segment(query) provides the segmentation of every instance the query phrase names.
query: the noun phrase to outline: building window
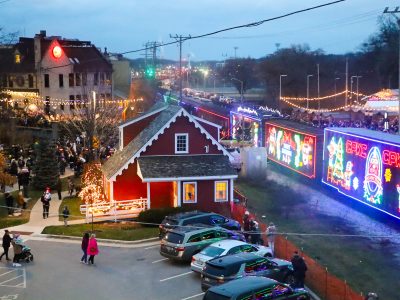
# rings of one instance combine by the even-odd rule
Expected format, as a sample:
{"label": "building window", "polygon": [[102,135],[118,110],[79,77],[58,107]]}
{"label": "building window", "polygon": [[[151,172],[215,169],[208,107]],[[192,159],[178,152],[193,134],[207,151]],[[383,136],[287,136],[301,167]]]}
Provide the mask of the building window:
{"label": "building window", "polygon": [[189,148],[188,141],[188,134],[186,133],[178,133],[180,134],[175,134],[175,153],[178,154],[183,154],[188,153],[188,146]]}
{"label": "building window", "polygon": [[64,87],[64,85],[63,74],[59,74],[59,87]]}
{"label": "building window", "polygon": [[7,75],[3,75],[2,78],[2,87],[7,87]]}
{"label": "building window", "polygon": [[8,87],[12,87],[11,88],[13,87],[13,79],[10,75],[8,78]]}
{"label": "building window", "polygon": [[70,110],[76,109],[75,108],[75,99],[74,95],[70,95],[69,98],[70,106]]}
{"label": "building window", "polygon": [[87,106],[88,98],[87,94],[83,94],[82,98],[83,102],[83,108],[86,108]]}
{"label": "building window", "polygon": [[100,85],[103,86],[105,82],[105,74],[104,73],[100,73]]}
{"label": "building window", "polygon": [[34,84],[33,75],[29,74],[28,76],[28,80],[29,88],[33,88]]}
{"label": "building window", "polygon": [[21,55],[19,54],[15,54],[15,62],[16,64],[20,64],[21,62]]}
{"label": "building window", "polygon": [[111,85],[111,73],[106,73],[106,85],[109,85],[107,86]]}
{"label": "building window", "polygon": [[81,106],[81,95],[76,95],[76,100],[77,106],[80,110]]}
{"label": "building window", "polygon": [[65,107],[63,102],[62,103],[61,101],[60,108],[63,112]]}
{"label": "building window", "polygon": [[99,75],[97,72],[95,73],[94,74],[94,81],[93,82],[94,86],[97,86],[98,85]]}
{"label": "building window", "polygon": [[228,201],[228,181],[215,181],[215,192],[214,201],[217,202],[224,202]]}
{"label": "building window", "polygon": [[69,87],[74,87],[74,74],[73,73],[69,73]]}
{"label": "building window", "polygon": [[76,78],[75,84],[76,86],[80,86],[81,84],[81,77],[80,73],[76,73],[75,76],[76,74],[75,78],[76,76],[75,80]]}
{"label": "building window", "polygon": [[85,86],[87,85],[87,73],[82,73],[82,85]]}
{"label": "building window", "polygon": [[183,184],[183,203],[197,203],[197,182],[186,182],[184,183]]}
{"label": "building window", "polygon": [[45,106],[44,111],[45,109],[45,114],[50,115],[50,98],[51,97],[47,96],[45,98]]}
{"label": "building window", "polygon": [[49,74],[44,74],[44,86],[45,88],[49,88],[50,86],[49,78]]}

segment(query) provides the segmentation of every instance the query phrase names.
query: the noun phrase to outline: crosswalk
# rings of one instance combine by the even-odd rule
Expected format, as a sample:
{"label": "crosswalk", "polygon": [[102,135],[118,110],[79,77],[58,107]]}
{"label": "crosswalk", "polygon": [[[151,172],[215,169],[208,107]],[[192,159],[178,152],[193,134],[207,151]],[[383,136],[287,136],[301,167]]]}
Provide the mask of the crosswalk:
{"label": "crosswalk", "polygon": [[26,272],[25,268],[18,268],[0,267],[0,286],[16,288],[26,288]]}

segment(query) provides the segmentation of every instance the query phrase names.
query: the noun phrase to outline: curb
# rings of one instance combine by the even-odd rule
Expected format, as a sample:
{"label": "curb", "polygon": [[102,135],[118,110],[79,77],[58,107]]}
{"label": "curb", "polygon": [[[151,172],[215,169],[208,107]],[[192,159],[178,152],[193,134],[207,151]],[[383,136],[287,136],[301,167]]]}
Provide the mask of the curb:
{"label": "curb", "polygon": [[[119,244],[132,245],[149,242],[157,241],[159,240],[158,236],[153,238],[144,239],[132,241],[117,240],[109,239],[97,239],[98,242],[107,243]],[[58,235],[44,234],[34,234],[33,237],[42,237],[52,239],[57,239],[72,240],[81,241],[82,239],[81,237],[71,236]]]}

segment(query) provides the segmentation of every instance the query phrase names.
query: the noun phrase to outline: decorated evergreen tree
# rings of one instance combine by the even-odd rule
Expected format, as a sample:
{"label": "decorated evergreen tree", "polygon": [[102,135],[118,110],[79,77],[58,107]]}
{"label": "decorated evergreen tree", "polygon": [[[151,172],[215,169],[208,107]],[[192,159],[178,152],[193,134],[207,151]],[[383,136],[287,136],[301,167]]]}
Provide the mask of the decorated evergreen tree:
{"label": "decorated evergreen tree", "polygon": [[4,192],[5,190],[5,186],[14,184],[16,182],[16,178],[13,176],[12,176],[5,171],[6,169],[6,160],[3,154],[0,151],[0,192]]}
{"label": "decorated evergreen tree", "polygon": [[335,178],[339,179],[343,179],[343,143],[341,137],[338,142],[336,155],[336,159],[334,164],[333,175]]}
{"label": "decorated evergreen tree", "polygon": [[33,183],[34,187],[40,190],[43,190],[47,187],[53,188],[56,186],[57,180],[59,177],[59,168],[57,159],[55,145],[46,140],[42,140],[36,147],[36,159],[34,167],[34,172]]}

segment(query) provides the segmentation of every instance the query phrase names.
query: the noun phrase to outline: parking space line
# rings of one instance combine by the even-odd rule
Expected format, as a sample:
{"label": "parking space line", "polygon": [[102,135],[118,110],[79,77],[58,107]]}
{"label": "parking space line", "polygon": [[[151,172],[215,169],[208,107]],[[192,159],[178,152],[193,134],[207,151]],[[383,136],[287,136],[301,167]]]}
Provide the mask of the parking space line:
{"label": "parking space line", "polygon": [[5,273],[0,274],[0,276],[2,276],[10,273],[15,271],[17,271],[13,269],[13,270],[10,271]]}
{"label": "parking space line", "polygon": [[[160,262],[167,260],[169,259],[167,258],[162,258],[164,259],[160,259],[152,262],[152,264]],[[1,275],[0,274],[0,276],[1,276]]]}
{"label": "parking space line", "polygon": [[180,299],[182,300],[186,300],[194,298],[196,298],[205,294],[204,291],[203,293],[195,294],[197,295],[190,296],[186,298]]}
{"label": "parking space line", "polygon": [[145,250],[157,247],[161,247],[160,246],[158,243],[157,245],[155,245],[144,248]]}
{"label": "parking space line", "polygon": [[160,280],[160,282],[162,282],[172,279],[180,277],[193,273],[191,270],[190,272],[188,272],[180,274],[170,277],[163,279]]}
{"label": "parking space line", "polygon": [[23,277],[23,275],[18,275],[20,276],[17,276],[8,280],[1,282],[0,281],[0,286],[4,284],[5,283],[9,282],[18,278]]}

